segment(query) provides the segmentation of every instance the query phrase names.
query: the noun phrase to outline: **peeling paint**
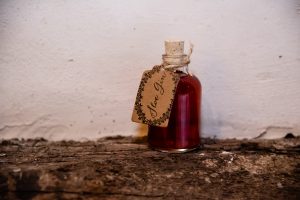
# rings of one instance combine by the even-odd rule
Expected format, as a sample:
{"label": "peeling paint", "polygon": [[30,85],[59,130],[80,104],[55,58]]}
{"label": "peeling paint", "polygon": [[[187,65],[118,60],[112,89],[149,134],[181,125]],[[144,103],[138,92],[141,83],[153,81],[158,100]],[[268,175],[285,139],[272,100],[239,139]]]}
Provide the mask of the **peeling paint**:
{"label": "peeling paint", "polygon": [[23,130],[30,127],[34,126],[38,123],[40,123],[45,121],[52,115],[47,115],[40,117],[34,121],[30,123],[21,124],[13,125],[4,125],[4,126],[0,128],[0,132],[6,133],[5,132],[13,130],[11,131],[13,131],[17,129],[19,130]]}
{"label": "peeling paint", "polygon": [[69,128],[67,126],[59,124],[54,124],[51,120],[51,115],[44,115],[29,123],[9,125],[5,125],[0,128],[0,132],[1,138],[14,138],[12,137],[29,138],[42,137],[49,138],[53,137],[53,135],[61,133],[59,132],[67,131],[65,130]]}
{"label": "peeling paint", "polygon": [[291,132],[293,132],[294,128],[293,127],[275,126],[268,126],[256,137],[253,139],[267,139],[282,138],[286,135]]}

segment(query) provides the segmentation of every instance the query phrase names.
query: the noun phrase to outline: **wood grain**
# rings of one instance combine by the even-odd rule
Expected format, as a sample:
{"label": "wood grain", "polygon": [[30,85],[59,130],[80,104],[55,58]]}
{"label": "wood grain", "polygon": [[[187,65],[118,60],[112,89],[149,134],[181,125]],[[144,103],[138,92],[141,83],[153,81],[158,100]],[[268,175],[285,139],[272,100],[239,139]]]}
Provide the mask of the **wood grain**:
{"label": "wood grain", "polygon": [[147,147],[146,138],[118,137],[110,137],[96,141],[78,142],[70,141],[50,142],[43,139],[29,140],[1,140],[0,145],[0,199],[296,199],[300,197],[300,155],[300,138],[294,138],[275,140],[224,140],[202,139],[202,148],[196,151],[184,154],[170,154],[153,151]]}

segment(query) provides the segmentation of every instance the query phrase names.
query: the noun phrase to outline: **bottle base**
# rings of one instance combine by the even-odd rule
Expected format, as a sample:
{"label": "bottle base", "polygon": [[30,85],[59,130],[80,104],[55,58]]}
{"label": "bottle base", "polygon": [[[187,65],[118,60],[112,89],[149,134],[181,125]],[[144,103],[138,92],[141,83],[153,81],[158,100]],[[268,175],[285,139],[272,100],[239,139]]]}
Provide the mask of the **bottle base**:
{"label": "bottle base", "polygon": [[199,148],[200,146],[193,148],[189,148],[173,149],[166,149],[151,147],[150,148],[154,150],[166,153],[184,153],[188,152],[193,151]]}

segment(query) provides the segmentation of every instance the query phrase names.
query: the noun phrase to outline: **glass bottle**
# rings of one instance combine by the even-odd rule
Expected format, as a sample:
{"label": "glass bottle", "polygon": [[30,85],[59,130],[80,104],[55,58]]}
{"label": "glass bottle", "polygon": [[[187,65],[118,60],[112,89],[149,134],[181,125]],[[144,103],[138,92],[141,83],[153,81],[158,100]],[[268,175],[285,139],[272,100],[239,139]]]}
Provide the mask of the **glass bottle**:
{"label": "glass bottle", "polygon": [[[183,52],[184,46],[184,41],[166,41],[165,44],[166,52],[163,56],[164,65],[169,66],[173,66],[175,71],[180,77],[177,87],[175,96],[168,125],[167,127],[149,126],[148,129],[148,142],[150,147],[157,150],[169,152],[185,152],[193,150],[199,147],[200,143],[200,135],[201,101],[201,86],[200,82],[196,76],[183,71],[188,69],[186,65],[185,65],[187,57]],[[183,66],[179,68],[178,66]]]}

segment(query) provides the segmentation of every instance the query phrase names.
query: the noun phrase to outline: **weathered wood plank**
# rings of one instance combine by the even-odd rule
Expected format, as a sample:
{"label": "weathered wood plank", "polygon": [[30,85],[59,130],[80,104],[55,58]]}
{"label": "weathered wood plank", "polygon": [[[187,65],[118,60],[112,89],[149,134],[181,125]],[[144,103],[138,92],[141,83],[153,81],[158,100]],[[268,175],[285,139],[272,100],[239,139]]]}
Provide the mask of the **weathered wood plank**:
{"label": "weathered wood plank", "polygon": [[300,138],[273,140],[225,140],[203,139],[203,149],[184,154],[170,154],[154,151],[148,148],[144,138],[118,137],[116,138],[106,138],[96,141],[76,142],[72,141],[50,142],[42,139],[30,140],[4,140],[0,142],[0,194],[2,199],[81,199],[191,199],[298,199],[300,195]]}

